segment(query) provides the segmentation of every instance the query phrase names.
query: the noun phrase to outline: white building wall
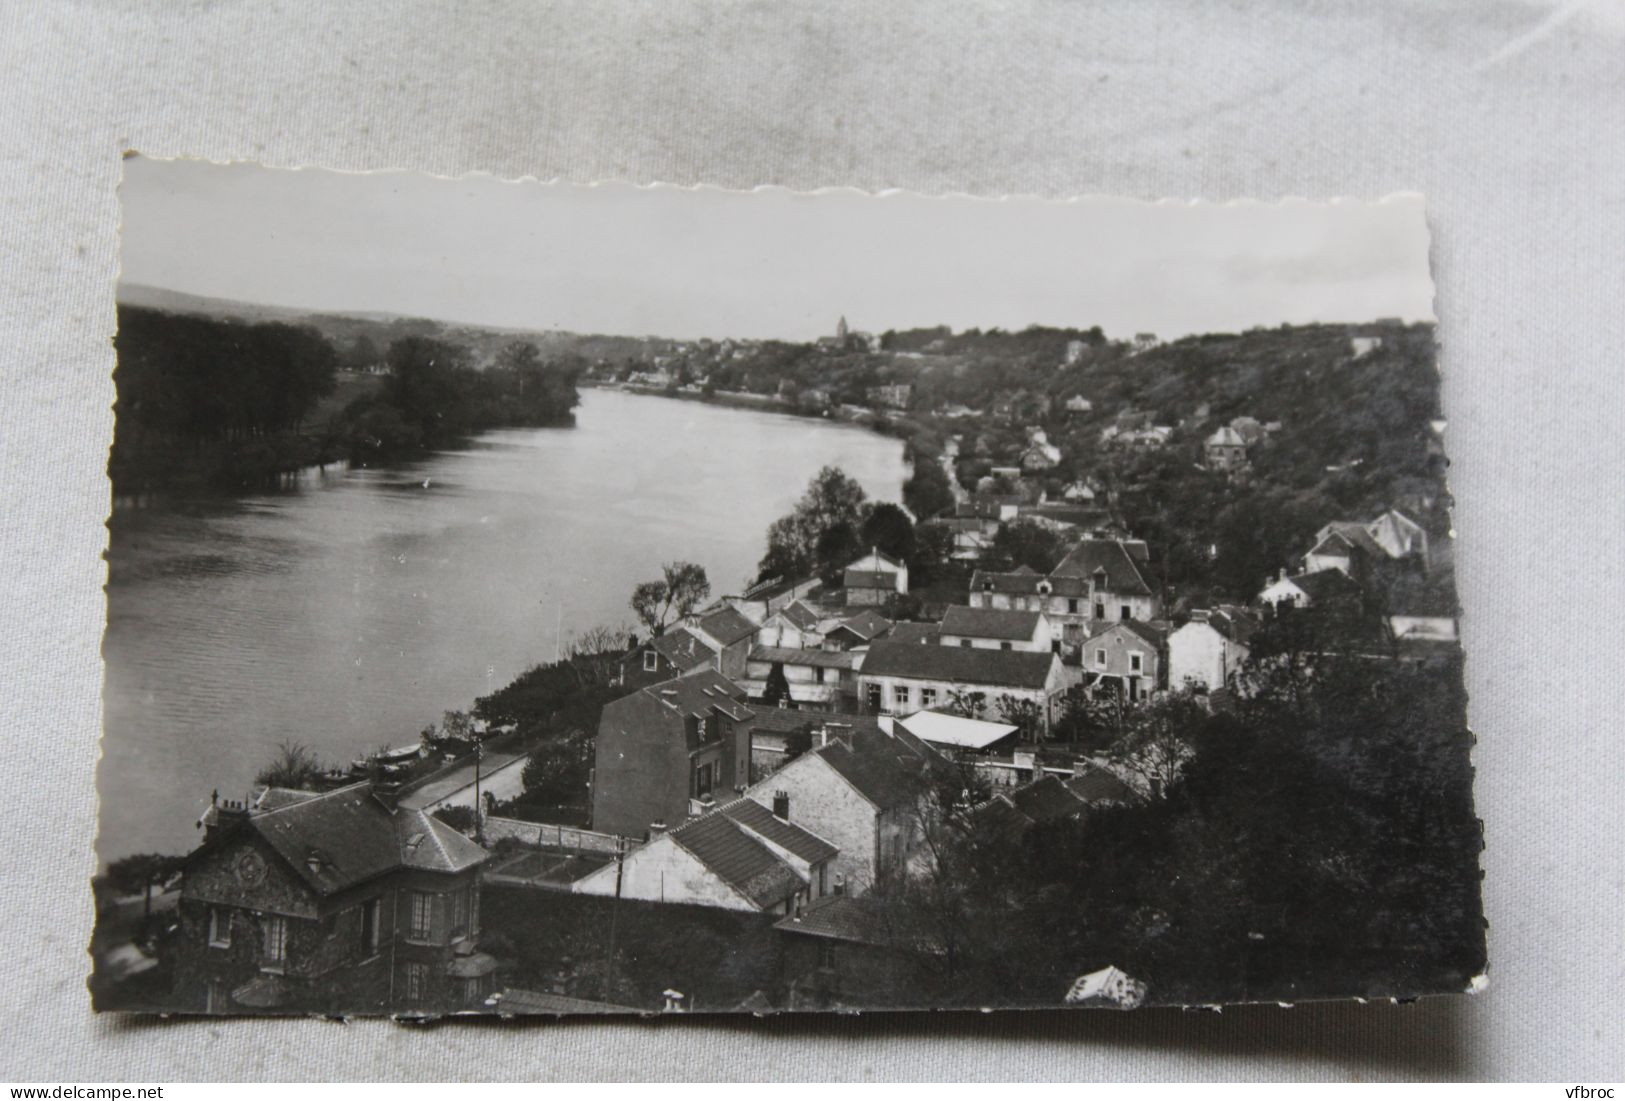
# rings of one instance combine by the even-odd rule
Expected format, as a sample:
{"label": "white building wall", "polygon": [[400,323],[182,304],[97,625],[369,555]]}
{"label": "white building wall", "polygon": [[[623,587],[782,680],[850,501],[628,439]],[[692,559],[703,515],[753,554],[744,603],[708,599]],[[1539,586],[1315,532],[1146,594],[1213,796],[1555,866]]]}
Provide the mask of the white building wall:
{"label": "white building wall", "polygon": [[[1055,719],[1054,696],[1062,690],[1062,675],[1057,662],[1049,678],[1053,683],[1044,689],[1015,688],[944,681],[897,677],[860,675],[859,702],[868,707],[868,686],[873,683],[881,687],[881,711],[888,714],[907,715],[926,708],[941,708],[947,706],[955,692],[966,694],[981,692],[985,697],[981,709],[973,717],[1000,721],[999,700],[1004,696],[1031,700],[1043,707],[1047,723]],[[908,688],[907,703],[899,702],[896,693],[899,686]],[[924,689],[935,690],[935,698],[927,704],[923,698]]]}
{"label": "white building wall", "polygon": [[806,753],[747,790],[745,795],[771,810],[775,792],[786,791],[790,800],[788,820],[838,847],[839,853],[830,863],[831,889],[837,875],[844,877],[847,893],[858,894],[869,888],[875,880],[877,810],[815,753]]}
{"label": "white building wall", "polygon": [[[735,891],[674,841],[668,833],[630,851],[624,859],[619,872],[620,897],[646,901],[691,904],[754,912],[759,909]],[[612,896],[616,894],[617,868],[613,862],[572,884],[572,892],[591,895]]]}
{"label": "white building wall", "polygon": [[1237,648],[1208,623],[1190,622],[1173,632],[1168,639],[1169,661],[1169,688],[1176,691],[1190,684],[1212,689],[1222,687],[1237,663],[1234,652]]}

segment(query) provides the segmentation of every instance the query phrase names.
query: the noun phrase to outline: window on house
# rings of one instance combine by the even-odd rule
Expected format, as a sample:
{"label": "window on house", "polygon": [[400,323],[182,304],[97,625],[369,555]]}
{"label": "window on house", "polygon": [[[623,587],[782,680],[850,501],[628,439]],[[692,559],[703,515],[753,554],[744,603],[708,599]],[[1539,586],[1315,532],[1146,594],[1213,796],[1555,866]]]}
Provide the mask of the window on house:
{"label": "window on house", "polygon": [[815,677],[816,683],[822,684],[825,683],[826,677],[826,669],[820,666],[815,668]]}
{"label": "window on house", "polygon": [[208,942],[211,947],[229,947],[231,943],[231,910],[220,907],[211,907],[209,911]]}
{"label": "window on house", "polygon": [[708,763],[697,768],[695,775],[695,797],[702,797],[711,793],[713,786],[713,765]]}
{"label": "window on house", "polygon": [[1119,620],[1127,620],[1132,618],[1132,606],[1124,604],[1119,606]]}
{"label": "window on house", "polygon": [[973,644],[972,640],[968,638],[964,638],[960,640],[960,646],[963,648],[970,648]]}
{"label": "window on house", "polygon": [[1077,598],[1067,598],[1067,610],[1068,614],[1076,614],[1079,612],[1080,602]]}
{"label": "window on house", "polygon": [[898,708],[906,708],[910,702],[910,687],[906,685],[896,685],[893,689],[893,698],[894,706]]}
{"label": "window on house", "polygon": [[1094,653],[1094,661],[1096,666],[1100,668],[1104,668],[1108,665],[1107,656],[1107,651],[1103,648],[1097,648]]}
{"label": "window on house", "polygon": [[465,933],[467,929],[467,908],[468,900],[466,891],[457,891],[450,894],[451,910],[451,932],[454,937]]}
{"label": "window on house", "polygon": [[1000,649],[1007,651],[1013,650],[1013,643],[1006,641],[1000,644]]}
{"label": "window on house", "polygon": [[1131,672],[1135,673],[1139,673],[1143,672],[1143,654],[1138,651],[1132,651],[1129,655],[1129,663]]}
{"label": "window on house", "polygon": [[409,933],[414,939],[425,939],[431,937],[433,930],[433,915],[435,896],[432,892],[413,890],[411,894],[411,903]]}
{"label": "window on house", "polygon": [[262,961],[269,965],[280,965],[286,962],[288,935],[287,919],[280,915],[264,915],[262,926]]}
{"label": "window on house", "polygon": [[921,704],[922,708],[929,709],[935,705],[937,697],[937,689],[930,687],[922,687],[921,692]]}
{"label": "window on house", "polygon": [[428,966],[425,962],[407,962],[404,969],[405,977],[406,997],[409,1003],[418,1004],[426,999],[429,975]]}
{"label": "window on house", "polygon": [[643,669],[648,672],[653,672],[658,670],[658,654],[652,650],[647,650],[643,656]]}
{"label": "window on house", "polygon": [[361,925],[360,934],[363,955],[371,955],[379,949],[381,938],[381,899],[375,898],[363,903],[360,909]]}
{"label": "window on house", "polygon": [[1093,606],[1093,618],[1100,620],[1105,618],[1105,607],[1103,602],[1096,601]]}
{"label": "window on house", "polygon": [[818,968],[834,970],[836,965],[835,948],[835,943],[827,938],[820,938],[818,945]]}

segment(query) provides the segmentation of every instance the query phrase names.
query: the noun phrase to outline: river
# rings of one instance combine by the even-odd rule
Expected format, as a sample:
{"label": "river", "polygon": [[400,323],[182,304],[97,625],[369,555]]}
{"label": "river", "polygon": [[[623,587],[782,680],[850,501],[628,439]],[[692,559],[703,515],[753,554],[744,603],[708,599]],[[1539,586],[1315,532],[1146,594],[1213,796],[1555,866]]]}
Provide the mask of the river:
{"label": "river", "polygon": [[790,509],[818,468],[835,463],[878,499],[898,500],[906,470],[900,442],[857,428],[779,414],[602,390],[586,390],[574,429],[496,430],[466,447],[390,468],[327,467],[276,493],[182,501],[118,511],[111,529],[103,755],[97,775],[102,807],[97,852],[104,861],[137,851],[183,852],[198,842],[194,822],[217,788],[223,797],[243,798],[255,772],[285,738],[303,742],[329,761],[344,762],[376,746],[412,741],[423,726],[554,655],[562,636],[599,624],[631,624],[627,599],[636,581],[659,576],[661,562],[683,558],[705,566],[715,593],[738,592],[764,549],[765,528]]}

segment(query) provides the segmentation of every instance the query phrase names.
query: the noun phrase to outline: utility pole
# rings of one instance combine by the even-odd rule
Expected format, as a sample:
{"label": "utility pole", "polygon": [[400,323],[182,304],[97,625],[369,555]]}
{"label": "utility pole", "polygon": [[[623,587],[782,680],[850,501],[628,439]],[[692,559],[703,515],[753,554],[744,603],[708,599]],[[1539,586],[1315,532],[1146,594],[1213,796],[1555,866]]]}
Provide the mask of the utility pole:
{"label": "utility pole", "polygon": [[484,808],[481,790],[481,764],[483,753],[483,743],[476,732],[475,741],[475,776],[474,780],[475,794],[475,840],[483,844],[484,840],[483,828]]}

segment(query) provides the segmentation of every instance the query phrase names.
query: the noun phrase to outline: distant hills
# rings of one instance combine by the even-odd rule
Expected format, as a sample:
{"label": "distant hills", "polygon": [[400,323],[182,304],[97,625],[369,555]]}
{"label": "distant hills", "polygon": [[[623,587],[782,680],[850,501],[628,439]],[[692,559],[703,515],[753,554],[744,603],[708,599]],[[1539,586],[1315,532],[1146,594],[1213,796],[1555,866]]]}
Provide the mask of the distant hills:
{"label": "distant hills", "polygon": [[333,312],[272,305],[194,294],[125,281],[120,283],[117,296],[120,305],[170,313],[252,323],[278,322],[314,328],[330,339],[342,356],[364,336],[381,352],[395,339],[410,336],[424,336],[456,342],[468,347],[477,366],[487,366],[504,346],[517,340],[535,343],[544,356],[576,354],[590,360],[603,359],[643,358],[667,348],[673,342],[660,338],[587,335],[561,331],[494,327],[374,311]]}

